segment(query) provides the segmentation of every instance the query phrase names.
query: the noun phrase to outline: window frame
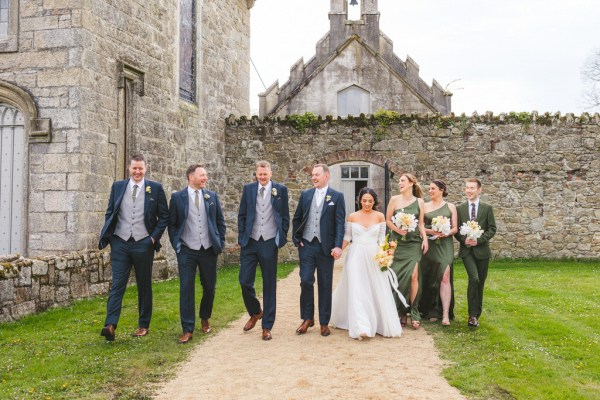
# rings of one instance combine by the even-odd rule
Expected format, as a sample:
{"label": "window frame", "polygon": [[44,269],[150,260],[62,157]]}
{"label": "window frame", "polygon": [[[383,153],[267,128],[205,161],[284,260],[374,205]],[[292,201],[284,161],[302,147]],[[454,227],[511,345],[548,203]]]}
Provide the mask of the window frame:
{"label": "window frame", "polygon": [[8,0],[8,25],[7,34],[4,36],[0,36],[0,53],[13,52],[17,52],[18,50],[19,14],[19,0]]}

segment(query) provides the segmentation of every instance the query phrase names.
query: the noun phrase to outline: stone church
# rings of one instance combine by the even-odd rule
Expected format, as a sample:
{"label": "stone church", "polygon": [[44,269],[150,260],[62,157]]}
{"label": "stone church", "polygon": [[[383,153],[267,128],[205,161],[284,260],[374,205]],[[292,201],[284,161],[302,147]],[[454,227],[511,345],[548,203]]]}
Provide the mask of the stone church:
{"label": "stone church", "polygon": [[349,0],[332,0],[329,14],[330,30],[316,43],[316,53],[306,64],[301,58],[290,69],[290,79],[281,86],[276,82],[259,95],[259,116],[281,116],[311,112],[316,115],[328,115],[345,117],[349,115],[372,114],[381,109],[390,110],[403,114],[431,112],[446,115],[451,112],[451,94],[445,91],[435,79],[430,87],[419,76],[419,65],[409,57],[404,61],[394,54],[393,43],[379,28],[380,14],[378,8],[378,0],[352,0],[350,7],[360,6],[360,20],[349,20]]}
{"label": "stone church", "polygon": [[249,19],[254,0],[149,0],[143,1],[1,0],[0,9],[0,254],[17,253],[33,256],[64,253],[96,248],[112,181],[125,177],[128,157],[133,153],[143,152],[148,160],[148,178],[162,182],[167,193],[185,186],[185,168],[191,163],[204,162],[209,170],[213,189],[219,190],[223,184],[224,140],[225,116],[249,114]]}
{"label": "stone church", "polygon": [[[302,58],[291,67],[289,80],[281,86],[276,82],[259,95],[259,116],[281,116],[311,112],[316,115],[345,117],[349,115],[372,114],[382,109],[395,111],[401,114],[422,113],[437,113],[447,116],[451,110],[451,93],[445,91],[435,79],[430,87],[419,76],[419,66],[410,56],[404,61],[394,54],[393,43],[379,28],[380,15],[377,0],[332,0],[329,14],[330,30],[317,42],[315,55],[305,64]],[[331,168],[331,185],[345,194],[346,210],[356,210],[355,198],[362,187],[368,186],[382,194],[385,190],[385,168],[358,160],[337,164]],[[360,20],[349,20],[349,7],[360,6]]]}

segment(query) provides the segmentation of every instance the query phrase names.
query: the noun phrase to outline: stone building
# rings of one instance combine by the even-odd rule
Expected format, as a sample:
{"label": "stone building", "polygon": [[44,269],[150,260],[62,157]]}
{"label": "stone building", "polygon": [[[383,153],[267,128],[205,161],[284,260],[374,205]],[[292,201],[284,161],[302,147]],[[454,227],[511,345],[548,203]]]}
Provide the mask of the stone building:
{"label": "stone building", "polygon": [[[317,42],[315,56],[305,63],[302,58],[291,67],[289,80],[280,87],[278,82],[273,83],[267,90],[259,95],[259,116],[284,116],[290,114],[303,114],[307,112],[323,116],[329,115],[345,117],[349,115],[372,114],[382,109],[406,114],[431,112],[446,115],[451,112],[451,94],[443,89],[436,80],[430,87],[420,78],[418,64],[409,56],[404,62],[394,54],[393,43],[379,28],[380,15],[377,0],[357,0],[360,10],[360,20],[349,20],[349,0],[331,0],[330,18],[330,31]],[[347,210],[354,211],[356,207],[355,198],[362,187],[369,186],[380,194],[384,194],[384,167],[357,160],[336,165],[332,169],[331,185],[344,193]]]}
{"label": "stone building", "polygon": [[301,58],[291,67],[289,80],[281,86],[276,82],[259,95],[259,116],[275,115],[280,116],[310,112],[316,115],[345,116],[349,115],[370,114],[383,109],[409,114],[413,112],[421,113],[436,112],[445,115],[451,112],[451,94],[446,91],[434,80],[430,87],[419,76],[419,65],[409,57],[404,62],[394,54],[393,43],[379,28],[378,0],[359,0],[360,20],[350,20],[348,16],[349,0],[331,0],[331,6],[329,14],[330,30],[317,42],[315,55],[306,64]]}
{"label": "stone building", "polygon": [[184,186],[186,166],[194,162],[204,162],[211,173],[213,190],[223,186],[224,142],[224,118],[230,114],[243,115],[249,113],[249,19],[254,0],[157,0],[135,1],[91,0],[1,0],[0,5],[0,254],[19,253],[31,256],[62,253],[96,248],[112,181],[125,177],[128,155],[139,152],[146,154],[149,169],[147,176],[164,184],[167,194]]}

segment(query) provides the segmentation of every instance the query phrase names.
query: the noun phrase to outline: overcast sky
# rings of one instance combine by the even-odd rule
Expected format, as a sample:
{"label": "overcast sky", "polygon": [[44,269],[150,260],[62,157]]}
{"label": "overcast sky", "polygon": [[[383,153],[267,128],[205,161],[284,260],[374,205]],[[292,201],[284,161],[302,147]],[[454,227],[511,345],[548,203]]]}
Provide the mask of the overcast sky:
{"label": "overcast sky", "polygon": [[[379,0],[380,28],[393,42],[395,54],[404,61],[409,54],[419,65],[421,78],[429,84],[435,79],[453,92],[452,109],[455,113],[527,111],[574,113],[578,114],[587,110],[582,98],[584,88],[581,76],[581,68],[593,49],[600,47],[600,0]],[[302,56],[306,63],[315,53],[316,42],[329,31],[330,0],[257,0],[251,11],[251,57],[267,88],[278,79],[281,87],[288,79],[290,67]],[[258,114],[258,93],[265,91],[255,69],[251,66],[250,100],[252,113]]]}

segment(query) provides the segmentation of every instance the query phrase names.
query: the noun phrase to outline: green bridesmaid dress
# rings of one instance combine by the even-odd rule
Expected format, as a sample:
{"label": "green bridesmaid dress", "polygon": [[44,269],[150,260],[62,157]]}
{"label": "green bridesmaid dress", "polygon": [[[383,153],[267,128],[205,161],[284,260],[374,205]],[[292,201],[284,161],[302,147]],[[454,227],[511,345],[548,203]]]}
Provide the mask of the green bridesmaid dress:
{"label": "green bridesmaid dress", "polygon": [[[419,263],[419,290],[414,300],[410,306],[411,321],[420,321],[421,319],[418,309],[421,289],[421,268],[420,263],[422,255],[421,245],[422,241],[418,227],[414,231],[410,232],[405,235],[405,240],[402,240],[402,236],[393,231],[391,232],[389,240],[393,240],[397,242],[397,247],[394,254],[394,259],[391,267],[396,274],[398,281],[398,290],[405,298],[408,303],[410,303],[411,279],[415,264]],[[418,219],[420,212],[419,204],[417,199],[407,207],[395,210],[393,215],[403,212],[408,214],[412,214]],[[406,315],[409,310],[403,306],[395,292],[394,295],[399,316]]]}
{"label": "green bridesmaid dress", "polygon": [[[448,265],[450,269],[451,302],[449,308],[449,318],[454,319],[453,309],[454,307],[453,264],[454,255],[453,236],[429,241],[429,249],[423,256],[421,262],[422,280],[421,278],[422,285],[421,296],[419,305],[422,316],[426,318],[442,318],[442,305],[440,295],[440,287],[443,275]],[[431,229],[432,220],[436,217],[441,215],[451,219],[452,213],[447,203],[438,209],[424,214],[424,221],[426,229]]]}

